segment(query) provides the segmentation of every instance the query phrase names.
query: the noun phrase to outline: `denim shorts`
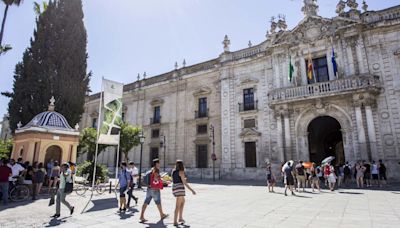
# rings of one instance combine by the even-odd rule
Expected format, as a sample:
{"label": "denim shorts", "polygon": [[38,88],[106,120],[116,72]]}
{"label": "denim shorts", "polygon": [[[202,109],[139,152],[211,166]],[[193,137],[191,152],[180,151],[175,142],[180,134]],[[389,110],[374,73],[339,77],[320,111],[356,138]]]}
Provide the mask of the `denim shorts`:
{"label": "denim shorts", "polygon": [[119,192],[120,193],[120,197],[125,197],[125,193],[127,189],[127,186],[123,186],[125,187],[120,187]]}
{"label": "denim shorts", "polygon": [[152,189],[148,188],[146,193],[146,197],[144,201],[145,204],[150,204],[151,200],[153,199],[156,205],[160,205],[161,203],[160,190],[158,189]]}

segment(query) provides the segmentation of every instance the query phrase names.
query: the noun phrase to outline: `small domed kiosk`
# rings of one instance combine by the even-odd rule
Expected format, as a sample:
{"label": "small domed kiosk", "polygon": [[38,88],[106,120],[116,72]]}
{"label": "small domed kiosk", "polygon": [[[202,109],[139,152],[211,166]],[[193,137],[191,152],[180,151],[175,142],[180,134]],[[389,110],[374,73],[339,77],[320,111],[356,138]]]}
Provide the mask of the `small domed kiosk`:
{"label": "small domed kiosk", "polygon": [[37,115],[27,124],[24,127],[20,122],[15,132],[13,152],[11,157],[15,159],[22,157],[24,161],[28,161],[32,164],[34,162],[42,162],[46,165],[51,160],[57,161],[61,163],[71,161],[75,163],[77,154],[77,147],[79,143],[79,126],[77,125],[73,128],[69,125],[65,117],[61,114],[54,111],[55,107],[55,100],[53,96],[50,100],[50,104],[48,110]]}

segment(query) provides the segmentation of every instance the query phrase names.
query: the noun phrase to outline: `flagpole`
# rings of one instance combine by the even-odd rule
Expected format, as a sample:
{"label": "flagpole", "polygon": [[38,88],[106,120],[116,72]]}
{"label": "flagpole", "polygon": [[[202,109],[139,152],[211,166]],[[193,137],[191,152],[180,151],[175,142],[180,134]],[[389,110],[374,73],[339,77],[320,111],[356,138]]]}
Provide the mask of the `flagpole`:
{"label": "flagpole", "polygon": [[96,169],[97,162],[98,146],[98,141],[100,132],[101,116],[102,101],[103,95],[103,77],[102,79],[102,83],[100,95],[99,110],[98,120],[97,129],[96,146],[95,153],[94,166],[92,182],[92,191],[93,193],[95,183]]}
{"label": "flagpole", "polygon": [[118,179],[118,171],[119,157],[120,151],[119,153],[120,149],[120,134],[121,134],[119,131],[118,137],[119,139],[117,148],[117,152],[116,165],[116,170],[115,179]]}

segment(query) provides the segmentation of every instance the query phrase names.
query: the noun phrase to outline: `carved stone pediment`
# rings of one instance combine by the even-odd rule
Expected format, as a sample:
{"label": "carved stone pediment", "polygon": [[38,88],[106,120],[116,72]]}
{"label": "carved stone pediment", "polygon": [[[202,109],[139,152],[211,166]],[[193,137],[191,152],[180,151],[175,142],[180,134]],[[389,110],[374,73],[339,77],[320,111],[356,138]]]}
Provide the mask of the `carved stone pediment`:
{"label": "carved stone pediment", "polygon": [[165,101],[161,98],[155,98],[149,103],[153,106],[155,106],[162,105],[164,102]]}
{"label": "carved stone pediment", "polygon": [[343,18],[328,19],[316,16],[311,16],[304,19],[292,30],[281,34],[281,36],[277,38],[274,42],[274,44],[278,44],[289,43],[291,44],[296,43],[308,43],[323,39],[328,37],[332,37],[339,28],[342,27],[357,23],[357,22]]}
{"label": "carved stone pediment", "polygon": [[260,81],[258,79],[250,78],[246,78],[241,81],[240,82],[240,86],[243,86],[256,84]]}
{"label": "carved stone pediment", "polygon": [[208,87],[202,87],[198,89],[193,92],[193,96],[202,96],[210,94],[212,90]]}
{"label": "carved stone pediment", "polygon": [[242,138],[251,137],[256,137],[261,136],[261,132],[260,132],[253,128],[244,128],[243,130],[242,128],[242,132],[238,135]]}

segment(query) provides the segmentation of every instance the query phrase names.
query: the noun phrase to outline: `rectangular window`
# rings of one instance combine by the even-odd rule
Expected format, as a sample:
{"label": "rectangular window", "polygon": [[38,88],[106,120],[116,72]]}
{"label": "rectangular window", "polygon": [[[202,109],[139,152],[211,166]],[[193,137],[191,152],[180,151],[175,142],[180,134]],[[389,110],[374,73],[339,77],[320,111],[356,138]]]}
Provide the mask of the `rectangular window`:
{"label": "rectangular window", "polygon": [[157,147],[152,147],[150,150],[150,167],[152,167],[153,163],[153,159],[159,158],[159,148]]}
{"label": "rectangular window", "polygon": [[205,97],[203,98],[199,98],[198,116],[200,118],[207,117],[207,98]]}
{"label": "rectangular window", "polygon": [[155,106],[157,107],[154,107],[153,119],[153,123],[160,123],[161,116],[160,113],[160,106]]}
{"label": "rectangular window", "polygon": [[[313,78],[310,80],[307,76],[308,84],[312,84],[316,82],[322,82],[329,81],[329,76],[328,65],[326,55],[325,57],[317,58],[313,59],[313,70],[314,68],[313,74]],[[306,61],[306,66],[308,66],[308,58]],[[314,78],[315,76],[315,80]]]}
{"label": "rectangular window", "polygon": [[197,125],[197,134],[207,134],[207,132],[208,126],[206,125]]}
{"label": "rectangular window", "polygon": [[245,111],[249,110],[253,110],[255,109],[254,94],[254,90],[253,88],[243,89],[243,106],[244,104],[243,110]]}
{"label": "rectangular window", "polygon": [[160,130],[158,129],[152,129],[151,137],[154,138],[159,138],[160,134]]}
{"label": "rectangular window", "polygon": [[245,119],[244,122],[244,128],[256,128],[256,126],[255,119]]}
{"label": "rectangular window", "polygon": [[208,166],[208,156],[207,149],[208,145],[197,145],[196,148],[197,166],[197,168],[207,168]]}
{"label": "rectangular window", "polygon": [[98,119],[97,118],[93,118],[92,121],[92,128],[93,128],[97,129]]}
{"label": "rectangular window", "polygon": [[256,143],[254,142],[245,142],[245,166],[248,167],[257,167],[256,154]]}

